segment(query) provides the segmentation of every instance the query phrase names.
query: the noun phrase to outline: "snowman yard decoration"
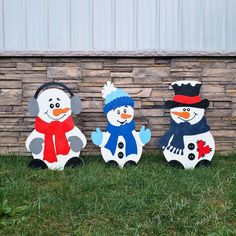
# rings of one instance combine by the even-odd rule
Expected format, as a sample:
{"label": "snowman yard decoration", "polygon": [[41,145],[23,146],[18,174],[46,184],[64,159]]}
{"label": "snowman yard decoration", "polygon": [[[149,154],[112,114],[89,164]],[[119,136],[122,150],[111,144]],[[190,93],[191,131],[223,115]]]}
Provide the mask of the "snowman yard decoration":
{"label": "snowman yard decoration", "polygon": [[215,143],[213,137],[210,132],[210,129],[204,116],[205,109],[209,106],[209,102],[207,99],[203,99],[199,96],[201,85],[201,83],[196,81],[178,81],[171,84],[175,93],[173,100],[165,101],[165,107],[170,109],[170,114],[171,116],[169,129],[160,140],[157,140],[158,147],[163,150],[163,154],[168,162],[173,165],[188,169],[192,169],[201,165],[209,165],[211,160],[213,157],[215,149]]}
{"label": "snowman yard decoration", "polygon": [[108,120],[108,124],[105,132],[103,132],[98,128],[91,134],[92,142],[101,148],[101,153],[103,158],[108,165],[117,165],[121,168],[128,165],[136,165],[141,157],[143,146],[149,142],[151,137],[151,131],[142,126],[139,132],[135,131],[134,112],[134,102],[132,98],[122,89],[116,88],[109,80],[103,88],[102,93],[105,100],[105,104],[103,110]]}
{"label": "snowman yard decoration", "polygon": [[83,164],[83,160],[79,157],[81,149],[85,147],[86,143],[86,139],[84,135],[74,124],[71,116],[72,112],[75,114],[79,114],[82,108],[80,98],[74,95],[70,89],[64,84],[56,82],[44,83],[29,100],[28,108],[29,112],[32,116],[36,116],[34,129],[28,137],[26,141],[26,147],[32,154],[34,159],[29,163],[29,167],[34,168],[39,168],[43,169],[47,168],[52,169],[62,170],[66,167],[75,167]]}

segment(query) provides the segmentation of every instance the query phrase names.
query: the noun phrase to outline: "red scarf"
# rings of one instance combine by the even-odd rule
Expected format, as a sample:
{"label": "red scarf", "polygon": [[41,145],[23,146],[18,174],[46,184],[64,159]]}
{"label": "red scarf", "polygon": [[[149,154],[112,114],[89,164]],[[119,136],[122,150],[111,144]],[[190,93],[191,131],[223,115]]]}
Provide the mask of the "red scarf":
{"label": "red scarf", "polygon": [[[56,155],[60,154],[65,155],[69,153],[70,149],[65,133],[73,129],[74,128],[74,124],[72,119],[71,116],[62,122],[58,121],[54,121],[50,123],[48,123],[42,120],[38,117],[36,117],[35,126],[36,131],[37,131],[44,134],[45,135],[44,142],[44,155],[43,160],[45,160],[51,163],[56,162],[57,162],[57,157]],[[54,144],[53,139],[53,135],[55,135],[55,147]]]}

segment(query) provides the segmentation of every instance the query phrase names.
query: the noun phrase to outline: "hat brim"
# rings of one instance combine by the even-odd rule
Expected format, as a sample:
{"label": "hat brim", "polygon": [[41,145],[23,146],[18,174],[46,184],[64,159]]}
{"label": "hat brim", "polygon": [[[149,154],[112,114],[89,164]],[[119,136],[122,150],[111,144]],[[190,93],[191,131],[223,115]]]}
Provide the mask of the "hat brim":
{"label": "hat brim", "polygon": [[206,109],[209,105],[209,100],[207,99],[203,99],[203,100],[197,103],[192,104],[188,104],[180,103],[170,100],[166,101],[165,103],[165,107],[169,109],[177,107],[193,107]]}

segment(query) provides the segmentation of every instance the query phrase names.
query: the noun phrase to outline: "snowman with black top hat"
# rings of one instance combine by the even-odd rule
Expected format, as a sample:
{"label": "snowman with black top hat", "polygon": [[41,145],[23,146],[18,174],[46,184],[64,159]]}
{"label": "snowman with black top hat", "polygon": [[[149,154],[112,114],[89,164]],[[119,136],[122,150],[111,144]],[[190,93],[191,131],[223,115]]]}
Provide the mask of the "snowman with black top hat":
{"label": "snowman with black top hat", "polygon": [[66,167],[76,167],[82,165],[83,161],[80,157],[80,151],[86,146],[86,138],[79,128],[75,126],[71,115],[73,113],[77,115],[81,112],[82,106],[80,98],[74,95],[72,91],[64,84],[57,82],[50,82],[42,85],[30,99],[28,105],[28,110],[31,115],[36,117],[35,122],[34,129],[28,137],[26,141],[26,147],[32,154],[34,158],[29,164],[29,167],[34,168],[39,168],[43,169],[47,168],[52,169],[62,170]]}
{"label": "snowman with black top hat", "polygon": [[205,110],[209,105],[209,101],[207,99],[203,99],[199,96],[201,85],[201,83],[197,81],[178,81],[171,84],[174,90],[175,94],[173,99],[165,102],[165,107],[170,109],[170,113],[171,117],[169,130],[162,136],[160,140],[157,140],[157,146],[162,150],[165,157],[168,162],[173,165],[176,165],[183,168],[189,169],[197,167],[201,165],[209,165],[213,157],[215,149],[215,143],[206,120],[204,116]]}

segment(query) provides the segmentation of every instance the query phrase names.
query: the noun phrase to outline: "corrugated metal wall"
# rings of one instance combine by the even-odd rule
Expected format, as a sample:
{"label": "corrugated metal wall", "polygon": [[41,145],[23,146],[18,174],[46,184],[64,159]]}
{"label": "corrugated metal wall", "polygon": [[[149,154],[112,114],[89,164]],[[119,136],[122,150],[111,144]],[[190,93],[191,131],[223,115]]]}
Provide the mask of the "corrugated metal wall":
{"label": "corrugated metal wall", "polygon": [[0,50],[76,50],[80,50],[84,51],[93,50],[145,50],[149,49],[162,50],[236,50],[236,0],[0,0]]}

